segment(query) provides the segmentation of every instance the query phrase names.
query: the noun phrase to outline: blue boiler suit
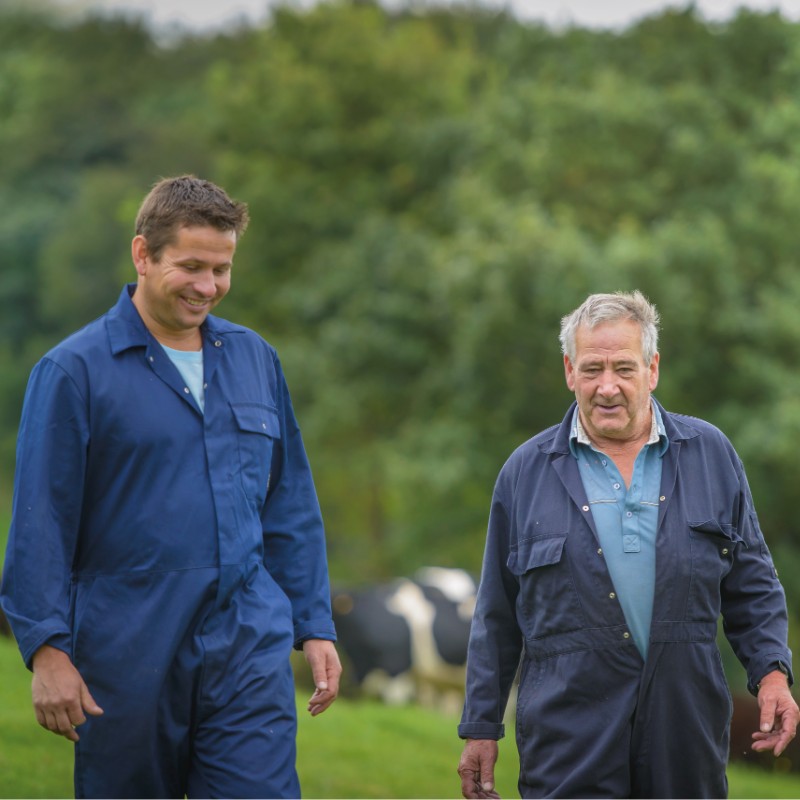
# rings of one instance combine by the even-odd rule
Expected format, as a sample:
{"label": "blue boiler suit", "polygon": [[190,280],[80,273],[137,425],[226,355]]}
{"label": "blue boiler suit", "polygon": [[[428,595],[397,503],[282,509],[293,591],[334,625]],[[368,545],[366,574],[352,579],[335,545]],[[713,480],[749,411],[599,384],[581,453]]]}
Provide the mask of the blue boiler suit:
{"label": "blue boiler suit", "polygon": [[515,451],[500,472],[493,497],[482,576],[469,644],[465,708],[459,730],[461,738],[500,739],[504,733],[502,718],[512,681],[521,658],[516,730],[520,761],[519,793],[524,797],[608,797],[717,798],[727,796],[726,768],[732,703],[716,642],[717,620],[722,615],[725,633],[748,676],[748,687],[753,694],[763,675],[783,665],[791,672],[785,597],[759,526],[741,460],[726,437],[709,423],[660,410],[670,444],[663,458],[656,554],[655,597],[647,658],[644,662],[629,632],[604,559],[575,458],[568,447],[574,403],[562,423],[534,437]]}
{"label": "blue boiler suit", "polygon": [[47,643],[68,653],[104,713],[81,726],[75,756],[75,790],[78,797],[298,797],[300,792],[295,769],[295,699],[289,652],[309,638],[334,640],[323,526],[310,470],[278,358],[273,348],[252,331],[210,315],[202,327],[206,411],[203,415],[175,367],[144,325],[131,300],[132,284],[109,312],[53,348],[34,368],[28,385],[19,433],[13,514],[1,598],[27,666],[38,648]]}

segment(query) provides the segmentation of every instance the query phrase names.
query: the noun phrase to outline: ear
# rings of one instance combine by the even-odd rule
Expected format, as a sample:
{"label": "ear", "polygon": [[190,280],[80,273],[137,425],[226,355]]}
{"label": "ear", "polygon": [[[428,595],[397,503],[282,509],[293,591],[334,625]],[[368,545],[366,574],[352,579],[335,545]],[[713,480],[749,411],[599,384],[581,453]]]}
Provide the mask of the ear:
{"label": "ear", "polygon": [[145,239],[142,235],[138,235],[133,238],[131,245],[131,252],[134,265],[139,276],[143,276],[146,274],[148,265],[150,261],[148,252],[147,243]]}
{"label": "ear", "polygon": [[659,362],[660,358],[659,353],[655,353],[649,367],[649,388],[651,392],[654,391],[658,383],[659,375]]}
{"label": "ear", "polygon": [[570,391],[574,391],[575,385],[574,367],[571,363],[569,356],[565,354],[563,358],[565,370],[565,376],[567,385]]}

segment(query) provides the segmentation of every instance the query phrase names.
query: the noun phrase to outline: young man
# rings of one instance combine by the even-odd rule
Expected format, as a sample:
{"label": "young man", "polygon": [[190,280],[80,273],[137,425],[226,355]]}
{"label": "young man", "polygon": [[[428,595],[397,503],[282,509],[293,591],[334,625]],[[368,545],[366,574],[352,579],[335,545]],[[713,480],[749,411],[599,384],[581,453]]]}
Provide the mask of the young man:
{"label": "young man", "polygon": [[114,308],[54,348],[34,367],[26,394],[19,433],[13,516],[2,586],[2,604],[33,677],[33,702],[40,725],[75,742],[75,793],[79,797],[298,797],[299,787],[295,767],[295,696],[289,657],[292,646],[304,649],[317,686],[308,708],[313,715],[326,710],[336,697],[341,669],[334,645],[323,527],[311,475],[281,367],[274,349],[254,332],[209,314],[230,289],[234,252],[248,221],[247,208],[207,181],[187,176],[157,182],[140,207],[131,249],[138,282],[125,287]]}

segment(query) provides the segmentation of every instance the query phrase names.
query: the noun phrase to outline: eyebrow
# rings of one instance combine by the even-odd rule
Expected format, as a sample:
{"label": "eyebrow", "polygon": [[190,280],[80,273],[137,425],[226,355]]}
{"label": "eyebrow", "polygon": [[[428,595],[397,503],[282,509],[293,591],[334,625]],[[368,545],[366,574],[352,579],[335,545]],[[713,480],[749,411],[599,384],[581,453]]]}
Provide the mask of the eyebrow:
{"label": "eyebrow", "polygon": [[[585,361],[580,362],[579,367],[581,369],[586,369],[590,368],[601,367],[606,364],[606,359],[592,358]],[[613,368],[632,366],[638,366],[640,362],[634,358],[627,358],[619,360],[611,360],[610,363]]]}
{"label": "eyebrow", "polygon": [[179,265],[195,265],[208,266],[217,269],[217,268],[232,267],[233,263],[231,260],[218,263],[204,260],[200,258],[190,256],[185,258],[176,260],[175,263]]}

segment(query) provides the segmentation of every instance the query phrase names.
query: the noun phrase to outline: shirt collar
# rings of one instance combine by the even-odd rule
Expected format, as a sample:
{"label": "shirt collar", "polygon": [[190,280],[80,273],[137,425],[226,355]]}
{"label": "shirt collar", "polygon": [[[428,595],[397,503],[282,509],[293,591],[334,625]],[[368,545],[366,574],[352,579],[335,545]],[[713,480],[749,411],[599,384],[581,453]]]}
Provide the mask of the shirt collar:
{"label": "shirt collar", "polygon": [[[651,397],[651,406],[652,410],[650,435],[645,445],[659,444],[659,455],[663,456],[669,446],[669,442],[660,412],[657,404]],[[581,421],[577,404],[573,413],[569,443],[571,454],[577,458],[577,444],[593,447]]]}

